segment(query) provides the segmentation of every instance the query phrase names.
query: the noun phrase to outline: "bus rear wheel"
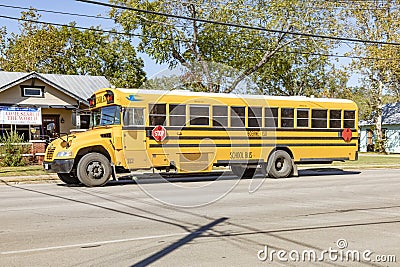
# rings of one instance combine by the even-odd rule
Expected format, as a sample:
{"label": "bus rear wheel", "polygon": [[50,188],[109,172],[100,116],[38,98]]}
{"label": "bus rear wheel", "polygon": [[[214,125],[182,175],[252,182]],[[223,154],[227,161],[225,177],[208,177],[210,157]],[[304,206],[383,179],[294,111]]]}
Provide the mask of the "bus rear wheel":
{"label": "bus rear wheel", "polygon": [[269,177],[276,178],[284,178],[289,177],[293,170],[292,160],[289,154],[285,151],[281,150],[276,150],[278,151],[273,152],[269,158],[268,163],[267,172]]}
{"label": "bus rear wheel", "polygon": [[103,155],[99,153],[89,153],[82,157],[77,166],[77,175],[80,182],[88,187],[101,186],[107,183],[111,176],[112,172],[111,166],[109,160]]}
{"label": "bus rear wheel", "polygon": [[78,178],[72,173],[57,173],[58,176],[60,180],[66,184],[79,184],[80,182]]}
{"label": "bus rear wheel", "polygon": [[234,175],[238,176],[240,178],[252,178],[254,175],[256,171],[256,168],[246,168],[239,165],[230,165],[231,169]]}

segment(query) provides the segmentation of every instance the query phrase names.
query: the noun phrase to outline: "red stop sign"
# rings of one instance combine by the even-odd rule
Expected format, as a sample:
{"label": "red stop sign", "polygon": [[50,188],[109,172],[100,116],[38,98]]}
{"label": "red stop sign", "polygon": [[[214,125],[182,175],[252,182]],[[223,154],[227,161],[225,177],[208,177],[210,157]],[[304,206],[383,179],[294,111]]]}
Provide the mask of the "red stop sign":
{"label": "red stop sign", "polygon": [[350,128],[345,128],[342,132],[342,137],[346,142],[351,141],[352,137],[352,132]]}
{"label": "red stop sign", "polygon": [[152,136],[155,140],[160,142],[164,140],[165,139],[167,134],[166,130],[163,126],[159,125],[152,130]]}

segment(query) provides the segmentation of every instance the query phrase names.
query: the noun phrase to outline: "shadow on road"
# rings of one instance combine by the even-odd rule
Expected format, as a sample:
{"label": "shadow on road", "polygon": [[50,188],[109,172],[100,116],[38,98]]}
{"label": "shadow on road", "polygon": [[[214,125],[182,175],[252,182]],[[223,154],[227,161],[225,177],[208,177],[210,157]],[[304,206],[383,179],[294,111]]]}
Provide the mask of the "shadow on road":
{"label": "shadow on road", "polygon": [[203,233],[211,229],[212,227],[225,221],[228,218],[222,217],[208,224],[201,227],[200,228],[175,242],[159,251],[151,255],[137,263],[131,266],[134,267],[138,267],[147,266],[151,264],[170,253],[182,246],[188,243],[197,237],[201,236]]}
{"label": "shadow on road", "polygon": [[308,168],[310,169],[305,169],[299,170],[299,176],[319,176],[338,175],[354,175],[362,173],[359,171],[348,171],[337,168]]}
{"label": "shadow on road", "polygon": [[[88,195],[95,196],[100,199],[90,201],[73,198],[50,193],[40,190],[8,184],[7,185],[12,188],[42,195],[52,198],[60,199],[74,203],[135,217],[139,219],[143,219],[143,223],[150,222],[154,222],[176,226],[187,232],[186,236],[165,247],[133,265],[134,266],[145,266],[159,260],[163,257],[185,245],[197,238],[208,239],[218,239],[233,243],[246,249],[250,246],[260,247],[265,244],[251,237],[261,235],[267,240],[273,238],[298,246],[322,251],[324,248],[317,245],[312,242],[305,242],[297,238],[290,236],[290,233],[302,231],[307,233],[314,234],[316,230],[322,230],[326,231],[344,228],[350,228],[372,225],[377,225],[398,224],[400,221],[396,218],[392,220],[387,220],[377,219],[372,221],[324,222],[295,227],[281,227],[274,229],[262,229],[250,226],[250,223],[244,223],[236,222],[230,217],[228,221],[227,217],[211,216],[206,215],[199,211],[184,209],[141,200],[131,196],[121,196],[105,191],[100,191],[97,189],[81,189],[75,188],[70,190],[79,191],[84,195]],[[329,175],[333,173],[336,175],[346,175],[357,174],[360,172],[348,172],[338,169],[312,169],[302,170],[302,177],[305,176],[303,171],[310,171],[323,173],[319,175]],[[162,213],[167,213],[176,212],[181,214],[194,216],[198,220],[207,220],[206,224],[202,223],[195,226],[191,221],[180,221],[179,216],[173,215],[168,218]],[[377,210],[396,207],[397,206],[361,207],[342,210],[332,208],[334,213],[350,212],[357,210],[367,210],[372,209]],[[158,215],[150,211],[133,206],[128,205],[122,201],[130,201],[133,203],[143,203],[156,206]],[[276,250],[288,248],[286,247],[280,247],[279,243],[272,242],[267,245]],[[324,262],[325,265],[338,266],[343,266],[336,263]],[[226,228],[216,229],[212,227],[219,225]],[[371,263],[362,263],[367,266],[377,266]],[[111,197],[118,197],[118,201],[111,199]],[[305,216],[318,214],[312,213]],[[108,199],[108,203],[103,201]],[[111,202],[112,206],[108,206]],[[225,231],[227,227],[229,231]],[[208,231],[208,235],[204,234]]]}
{"label": "shadow on road", "polygon": [[[229,171],[225,172],[200,173],[194,174],[170,174],[164,173],[156,174],[148,173],[133,175],[128,174],[128,175],[121,176],[116,180],[109,181],[105,186],[118,186],[132,184],[156,184],[163,183],[186,182],[202,182],[222,180],[236,180],[240,179]],[[336,168],[310,168],[308,169],[303,169],[299,170],[299,177],[291,177],[279,180],[298,178],[310,176],[320,176],[343,175],[357,175],[361,173],[360,171],[349,171]],[[263,179],[265,178],[261,173],[257,172],[256,176],[252,178],[242,178],[242,180],[249,179]],[[59,186],[70,186],[72,185],[59,184]],[[268,179],[277,180],[272,178],[266,177]]]}

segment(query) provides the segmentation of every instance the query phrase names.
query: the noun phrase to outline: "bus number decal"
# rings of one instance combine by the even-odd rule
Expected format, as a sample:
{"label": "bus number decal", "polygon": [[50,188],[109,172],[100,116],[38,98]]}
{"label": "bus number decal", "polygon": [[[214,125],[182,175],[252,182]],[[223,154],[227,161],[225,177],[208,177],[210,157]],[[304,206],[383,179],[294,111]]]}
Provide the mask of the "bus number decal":
{"label": "bus number decal", "polygon": [[260,137],[261,135],[260,131],[247,131],[248,138],[249,137]]}
{"label": "bus number decal", "polygon": [[251,152],[245,151],[247,152],[239,151],[237,152],[230,152],[230,159],[251,159],[253,157],[253,153]]}

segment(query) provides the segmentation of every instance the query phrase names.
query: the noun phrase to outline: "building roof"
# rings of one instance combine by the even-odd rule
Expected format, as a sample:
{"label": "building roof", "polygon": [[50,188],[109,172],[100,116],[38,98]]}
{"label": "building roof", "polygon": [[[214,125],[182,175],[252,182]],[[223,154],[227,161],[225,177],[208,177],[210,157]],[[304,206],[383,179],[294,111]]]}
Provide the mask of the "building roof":
{"label": "building roof", "polygon": [[[382,125],[400,125],[400,102],[396,102],[398,103],[387,104],[382,107]],[[360,121],[359,125],[361,126],[372,125],[374,124],[373,120],[368,120],[366,121]]]}
{"label": "building roof", "polygon": [[101,88],[107,87],[111,86],[110,82],[103,76],[96,76],[74,75],[50,74],[44,74],[33,72],[29,73],[23,72],[10,72],[0,71],[0,92],[4,91],[25,81],[33,78],[38,79],[48,84],[70,96],[78,100],[83,102],[87,102],[87,99],[96,91]]}

